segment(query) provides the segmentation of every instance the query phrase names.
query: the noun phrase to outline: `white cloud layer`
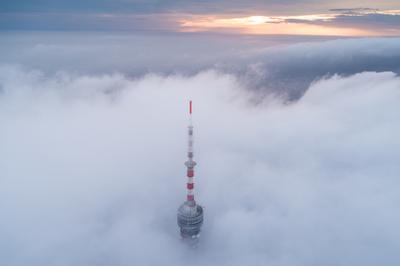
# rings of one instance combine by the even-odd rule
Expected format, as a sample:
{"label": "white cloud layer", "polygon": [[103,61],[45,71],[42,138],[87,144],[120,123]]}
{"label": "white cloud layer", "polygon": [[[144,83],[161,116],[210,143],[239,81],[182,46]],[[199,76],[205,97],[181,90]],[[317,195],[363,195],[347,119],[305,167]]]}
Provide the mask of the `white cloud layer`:
{"label": "white cloud layer", "polygon": [[[377,73],[367,72],[347,77],[336,76],[314,83],[303,97],[288,106],[273,98],[256,105],[250,104],[256,95],[241,87],[235,76],[208,71],[190,77],[149,75],[139,79],[130,79],[120,74],[84,76],[63,72],[50,76],[34,71],[3,65],[0,69],[0,256],[3,265],[59,266],[70,265],[244,265],[398,265],[398,247],[400,243],[398,206],[400,201],[399,185],[400,129],[400,78],[390,72]],[[194,100],[195,156],[198,162],[196,187],[197,199],[205,208],[205,221],[200,246],[195,250],[190,250],[179,242],[175,215],[177,207],[185,198],[185,158],[187,103],[189,98]]]}
{"label": "white cloud layer", "polygon": [[130,77],[140,77],[149,73],[156,73],[163,75],[182,73],[186,75],[192,75],[212,68],[222,72],[235,75],[248,89],[257,90],[262,93],[283,95],[292,101],[302,96],[313,81],[333,74],[350,75],[366,71],[375,71],[380,72],[391,71],[400,75],[400,38],[368,38],[332,40],[328,38],[296,36],[249,36],[202,34],[161,34],[151,33],[131,34],[103,32],[99,33],[77,32],[29,32],[25,33],[13,32],[1,32],[0,37],[0,63],[20,65],[29,68],[38,69],[47,74],[54,74],[60,71],[79,74],[92,75],[120,73]]}

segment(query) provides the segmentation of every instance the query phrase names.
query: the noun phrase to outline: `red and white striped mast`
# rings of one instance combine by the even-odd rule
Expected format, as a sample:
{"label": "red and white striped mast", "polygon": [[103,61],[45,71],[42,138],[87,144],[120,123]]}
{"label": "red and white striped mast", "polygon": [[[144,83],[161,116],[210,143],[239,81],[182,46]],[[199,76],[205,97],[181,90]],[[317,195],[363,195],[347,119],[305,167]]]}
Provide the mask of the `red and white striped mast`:
{"label": "red and white striped mast", "polygon": [[196,162],[193,159],[194,155],[193,150],[193,137],[192,114],[193,108],[191,100],[189,103],[189,110],[190,120],[188,128],[188,150],[187,152],[188,160],[184,163],[187,168],[187,194],[186,201],[178,208],[177,215],[177,222],[180,229],[181,236],[183,240],[188,240],[191,245],[196,244],[200,233],[203,222],[203,209],[200,205],[196,204],[194,197],[194,167],[196,166]]}
{"label": "red and white striped mast", "polygon": [[194,155],[193,150],[193,131],[192,118],[192,114],[193,108],[192,101],[190,101],[189,104],[189,120],[190,118],[188,129],[188,154],[187,152],[188,159],[185,163],[185,164],[187,168],[187,201],[191,207],[196,205],[196,203],[194,199],[194,167],[196,166],[196,162],[193,159]]}

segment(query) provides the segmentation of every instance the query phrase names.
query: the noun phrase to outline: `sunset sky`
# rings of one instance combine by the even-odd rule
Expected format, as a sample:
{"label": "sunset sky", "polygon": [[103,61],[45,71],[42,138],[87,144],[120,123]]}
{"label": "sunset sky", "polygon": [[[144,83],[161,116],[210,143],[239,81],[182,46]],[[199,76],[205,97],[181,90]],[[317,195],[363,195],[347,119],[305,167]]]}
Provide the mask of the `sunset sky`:
{"label": "sunset sky", "polygon": [[190,1],[169,0],[165,1],[123,0],[83,1],[17,0],[0,4],[0,29],[5,30],[77,30],[138,31],[193,32],[213,32],[251,34],[321,35],[354,36],[400,36],[400,2],[392,0],[376,1],[328,1],[302,0],[298,1],[288,0],[281,1],[273,0],[244,2],[235,0],[203,1]]}

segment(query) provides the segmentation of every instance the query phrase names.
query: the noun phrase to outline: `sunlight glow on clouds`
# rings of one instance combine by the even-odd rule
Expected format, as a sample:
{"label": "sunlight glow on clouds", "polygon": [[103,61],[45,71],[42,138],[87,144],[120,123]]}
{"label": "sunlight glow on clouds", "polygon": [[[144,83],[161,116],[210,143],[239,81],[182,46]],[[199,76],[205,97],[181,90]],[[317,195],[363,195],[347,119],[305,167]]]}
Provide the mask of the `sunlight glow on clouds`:
{"label": "sunlight glow on clouds", "polygon": [[[213,31],[224,32],[228,32],[248,34],[276,34],[299,35],[318,35],[322,36],[325,35],[329,36],[333,35],[344,36],[353,36],[374,35],[373,33],[365,30],[354,28],[343,28],[331,26],[324,26],[298,22],[294,23],[287,23],[283,18],[279,18],[258,16],[250,16],[252,17],[227,19],[203,18],[192,20],[181,20],[182,31],[187,32]],[[312,16],[306,16],[304,21],[311,21],[316,18]]]}
{"label": "sunlight glow on clouds", "polygon": [[[327,35],[350,36],[377,36],[382,35],[382,31],[370,30],[366,28],[346,27],[335,25],[335,19],[341,17],[356,17],[377,14],[382,15],[395,16],[400,15],[399,10],[385,10],[367,9],[336,9],[330,10],[335,12],[328,14],[315,14],[288,16],[268,16],[256,15],[244,17],[233,17],[203,16],[197,16],[187,19],[181,19],[180,24],[184,31],[214,31],[212,30],[257,34],[283,34],[306,35]],[[388,32],[387,35],[398,35],[400,30]]]}

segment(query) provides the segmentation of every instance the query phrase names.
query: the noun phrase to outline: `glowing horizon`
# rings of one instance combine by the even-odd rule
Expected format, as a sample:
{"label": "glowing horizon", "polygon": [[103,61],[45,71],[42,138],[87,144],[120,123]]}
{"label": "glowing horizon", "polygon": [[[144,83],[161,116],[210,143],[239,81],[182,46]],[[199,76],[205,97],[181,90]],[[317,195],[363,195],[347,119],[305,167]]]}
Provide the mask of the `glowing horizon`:
{"label": "glowing horizon", "polygon": [[400,34],[400,30],[394,29],[388,29],[384,31],[372,28],[348,25],[337,25],[334,20],[341,17],[356,17],[368,15],[385,15],[396,16],[400,14],[400,10],[379,10],[358,10],[347,13],[311,14],[288,16],[275,16],[253,15],[241,17],[211,16],[207,16],[201,15],[179,20],[181,31],[186,32],[196,32],[209,31],[224,32],[244,34],[267,34],[313,35],[336,36],[395,36]]}

